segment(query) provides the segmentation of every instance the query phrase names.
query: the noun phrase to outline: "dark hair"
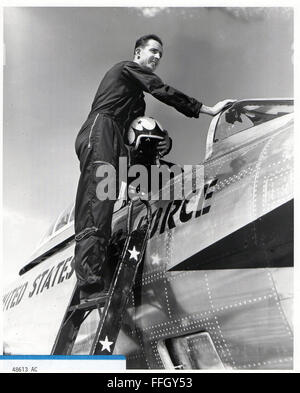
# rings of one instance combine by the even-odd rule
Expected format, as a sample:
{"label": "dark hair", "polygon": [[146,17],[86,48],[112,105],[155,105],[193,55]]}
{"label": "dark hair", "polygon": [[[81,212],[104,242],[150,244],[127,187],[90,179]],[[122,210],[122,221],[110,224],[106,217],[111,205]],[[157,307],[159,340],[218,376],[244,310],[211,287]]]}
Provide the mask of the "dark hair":
{"label": "dark hair", "polygon": [[144,47],[147,43],[147,42],[152,39],[158,42],[163,46],[162,40],[156,35],[154,34],[149,34],[141,37],[137,40],[135,44],[134,51],[139,47]]}

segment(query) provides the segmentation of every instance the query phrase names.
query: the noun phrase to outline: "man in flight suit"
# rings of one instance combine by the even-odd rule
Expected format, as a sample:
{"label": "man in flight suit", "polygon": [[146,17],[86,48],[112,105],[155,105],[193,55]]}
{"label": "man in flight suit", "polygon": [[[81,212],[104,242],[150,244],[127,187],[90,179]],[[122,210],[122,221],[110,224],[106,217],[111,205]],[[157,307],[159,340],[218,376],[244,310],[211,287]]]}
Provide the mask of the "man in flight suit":
{"label": "man in flight suit", "polygon": [[[77,155],[80,161],[80,168],[81,174],[78,186],[75,207],[75,269],[82,299],[87,300],[99,294],[104,287],[104,283],[100,273],[102,267],[106,260],[107,245],[111,235],[111,224],[114,204],[115,200],[99,200],[95,192],[100,179],[96,177],[96,172],[99,166],[110,164],[117,168],[119,157],[128,155],[124,142],[125,134],[130,124],[136,117],[144,115],[145,109],[144,92],[149,93],[160,101],[174,108],[188,117],[198,118],[200,113],[205,113],[213,116],[218,113],[228,104],[228,100],[219,103],[212,107],[207,107],[197,100],[188,96],[166,84],[154,73],[163,55],[163,45],[161,39],[155,35],[146,35],[137,40],[134,51],[133,61],[122,61],[113,66],[106,74],[100,84],[93,102],[90,112],[77,137],[75,145]],[[170,139],[166,133],[166,138],[159,143],[158,150],[161,157],[170,151]]]}

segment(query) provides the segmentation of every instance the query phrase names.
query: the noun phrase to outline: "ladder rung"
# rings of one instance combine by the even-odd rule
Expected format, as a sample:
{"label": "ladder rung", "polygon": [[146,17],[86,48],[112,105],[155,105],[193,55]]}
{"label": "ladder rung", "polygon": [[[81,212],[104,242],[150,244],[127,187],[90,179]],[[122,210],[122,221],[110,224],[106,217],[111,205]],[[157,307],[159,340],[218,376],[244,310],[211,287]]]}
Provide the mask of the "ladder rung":
{"label": "ladder rung", "polygon": [[68,312],[70,312],[78,310],[87,310],[91,309],[96,308],[101,305],[104,305],[108,297],[108,293],[104,295],[96,298],[92,300],[88,301],[72,306],[68,308]]}

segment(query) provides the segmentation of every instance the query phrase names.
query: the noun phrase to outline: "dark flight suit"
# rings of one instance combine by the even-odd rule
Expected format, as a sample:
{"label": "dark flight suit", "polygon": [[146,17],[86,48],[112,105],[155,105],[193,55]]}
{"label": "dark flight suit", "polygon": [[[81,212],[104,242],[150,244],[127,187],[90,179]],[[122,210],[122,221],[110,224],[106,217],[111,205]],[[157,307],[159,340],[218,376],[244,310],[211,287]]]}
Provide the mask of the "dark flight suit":
{"label": "dark flight suit", "polygon": [[103,284],[100,274],[101,268],[106,259],[106,253],[107,245],[111,235],[111,223],[115,200],[106,200],[102,201],[97,198],[96,191],[97,185],[101,179],[96,177],[96,171],[99,166],[108,163],[114,166],[117,170],[119,157],[128,155],[124,142],[125,133],[130,124],[136,117],[145,115],[145,104],[143,91],[149,93],[162,102],[173,107],[180,112],[189,117],[198,117],[202,103],[163,83],[160,78],[150,70],[132,61],[123,61],[112,67],[105,75],[98,89],[89,115],[78,134],[75,145],[77,155],[80,161],[80,168],[81,174],[78,186],[75,207],[75,269],[79,286],[83,287],[90,284]]}

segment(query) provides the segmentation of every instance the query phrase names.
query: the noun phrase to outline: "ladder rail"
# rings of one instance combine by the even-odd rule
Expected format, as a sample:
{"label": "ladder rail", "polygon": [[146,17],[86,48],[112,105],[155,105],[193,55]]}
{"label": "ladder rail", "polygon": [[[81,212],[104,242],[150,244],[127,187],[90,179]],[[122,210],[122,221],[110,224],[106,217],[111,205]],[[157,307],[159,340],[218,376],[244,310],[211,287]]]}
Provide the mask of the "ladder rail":
{"label": "ladder rail", "polygon": [[[146,229],[144,234],[140,240],[142,243],[139,253],[140,257],[135,264],[129,264],[127,259],[125,259],[129,244],[134,234],[138,235],[139,232],[142,232],[142,228],[138,231],[130,231],[130,235],[128,237],[128,242],[123,250],[122,257],[118,266],[110,289],[108,301],[105,306],[102,317],[99,323],[92,346],[90,351],[90,355],[103,354],[103,349],[100,348],[100,339],[103,334],[106,341],[106,335],[104,332],[108,330],[106,325],[110,323],[112,319],[114,320],[115,337],[112,337],[112,343],[108,353],[112,353],[116,342],[117,337],[121,328],[123,317],[128,300],[128,298],[134,284],[138,268],[143,259],[150,231],[151,222],[152,220],[151,207],[148,201],[143,201],[147,208],[147,214],[146,218],[147,222],[145,226]],[[117,287],[122,279],[122,274],[126,276],[126,270],[132,269],[130,276],[130,282],[121,289]],[[118,317],[113,318],[112,314],[109,314],[114,303],[120,306]],[[120,294],[119,298],[117,297],[118,293]]]}

